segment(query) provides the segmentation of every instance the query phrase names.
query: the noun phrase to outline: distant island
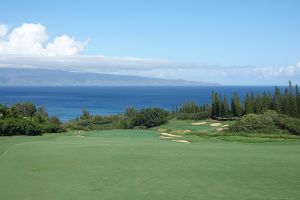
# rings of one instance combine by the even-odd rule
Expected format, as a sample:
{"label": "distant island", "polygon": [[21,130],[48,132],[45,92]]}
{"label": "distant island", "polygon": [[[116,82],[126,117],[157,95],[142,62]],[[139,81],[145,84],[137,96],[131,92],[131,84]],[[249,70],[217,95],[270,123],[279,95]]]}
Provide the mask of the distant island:
{"label": "distant island", "polygon": [[0,86],[220,86],[220,84],[216,83],[199,82],[195,81],[177,80],[171,80],[138,76],[126,75],[117,75],[96,73],[78,72],[74,72],[59,70],[55,70],[32,68],[0,68]]}

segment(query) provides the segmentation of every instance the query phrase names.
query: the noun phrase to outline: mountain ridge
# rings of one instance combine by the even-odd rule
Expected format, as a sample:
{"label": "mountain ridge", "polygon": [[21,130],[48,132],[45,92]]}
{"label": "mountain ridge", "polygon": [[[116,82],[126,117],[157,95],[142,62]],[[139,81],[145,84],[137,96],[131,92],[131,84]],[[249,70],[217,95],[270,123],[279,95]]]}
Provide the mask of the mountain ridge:
{"label": "mountain ridge", "polygon": [[61,70],[55,70],[35,68],[0,68],[0,86],[218,86],[221,84],[215,83],[199,82],[195,81],[177,80],[173,80],[147,77],[130,75],[117,75],[100,73],[82,72],[73,72]]}

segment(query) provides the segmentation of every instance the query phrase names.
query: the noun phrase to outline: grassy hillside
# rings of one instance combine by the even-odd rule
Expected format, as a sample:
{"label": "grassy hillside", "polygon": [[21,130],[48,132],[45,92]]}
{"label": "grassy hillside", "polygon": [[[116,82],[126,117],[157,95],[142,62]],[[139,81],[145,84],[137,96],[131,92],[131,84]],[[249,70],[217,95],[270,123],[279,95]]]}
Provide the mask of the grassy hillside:
{"label": "grassy hillside", "polygon": [[[71,132],[64,135],[58,134],[33,137],[0,137],[0,199],[52,200],[57,199],[69,200],[84,199],[163,199],[248,199],[297,199],[300,195],[300,149],[298,140],[291,140],[283,142],[255,143],[240,143],[215,139],[200,138],[198,143],[181,143],[159,138],[159,134],[154,131],[128,130],[114,130],[108,131],[83,132],[79,135]],[[170,128],[167,124],[165,128]],[[188,128],[183,126],[183,130]]]}

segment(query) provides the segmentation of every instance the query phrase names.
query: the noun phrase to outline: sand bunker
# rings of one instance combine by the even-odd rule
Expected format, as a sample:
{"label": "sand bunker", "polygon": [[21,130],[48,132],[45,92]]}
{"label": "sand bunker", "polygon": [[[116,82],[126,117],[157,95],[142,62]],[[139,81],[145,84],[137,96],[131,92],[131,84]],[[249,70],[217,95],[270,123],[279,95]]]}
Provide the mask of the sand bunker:
{"label": "sand bunker", "polygon": [[159,138],[168,139],[172,139],[172,137],[164,136],[159,136]]}
{"label": "sand bunker", "polygon": [[196,122],[192,123],[192,125],[203,125],[208,123],[206,122]]}
{"label": "sand bunker", "polygon": [[183,137],[181,136],[172,134],[166,133],[160,133],[161,135],[169,137]]}
{"label": "sand bunker", "polygon": [[220,126],[222,127],[228,127],[230,125],[226,124],[224,125]]}
{"label": "sand bunker", "polygon": [[220,131],[224,130],[222,129],[224,128],[218,128],[215,130]]}
{"label": "sand bunker", "polygon": [[184,132],[184,133],[192,131],[190,130],[186,130],[182,132]]}
{"label": "sand bunker", "polygon": [[223,124],[221,123],[214,123],[210,124],[210,126],[217,127],[217,126],[221,126]]}
{"label": "sand bunker", "polygon": [[172,141],[184,143],[191,143],[189,141],[185,140],[172,140]]}

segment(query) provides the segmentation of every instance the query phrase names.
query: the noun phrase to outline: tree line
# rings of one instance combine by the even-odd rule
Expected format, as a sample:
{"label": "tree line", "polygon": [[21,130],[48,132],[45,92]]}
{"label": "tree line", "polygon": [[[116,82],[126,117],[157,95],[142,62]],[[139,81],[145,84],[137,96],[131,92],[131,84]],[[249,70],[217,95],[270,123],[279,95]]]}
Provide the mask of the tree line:
{"label": "tree line", "polygon": [[275,87],[275,90],[273,94],[270,91],[259,94],[247,93],[242,101],[238,94],[234,93],[231,97],[229,102],[226,96],[213,91],[212,94],[211,113],[211,117],[216,119],[221,118],[240,117],[247,114],[252,113],[261,114],[268,110],[274,110],[279,113],[287,115],[293,117],[300,117],[300,94],[298,84],[294,88],[290,80],[289,83],[289,87],[284,89],[282,93],[279,87]]}

